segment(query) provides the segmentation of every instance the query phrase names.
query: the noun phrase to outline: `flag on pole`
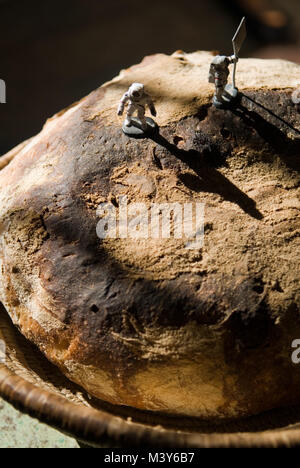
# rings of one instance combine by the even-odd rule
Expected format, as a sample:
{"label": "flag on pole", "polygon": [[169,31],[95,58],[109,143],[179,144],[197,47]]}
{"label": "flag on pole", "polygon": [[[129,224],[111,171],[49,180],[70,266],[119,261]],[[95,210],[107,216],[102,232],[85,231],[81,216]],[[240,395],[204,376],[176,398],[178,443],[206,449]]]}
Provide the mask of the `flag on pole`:
{"label": "flag on pole", "polygon": [[238,55],[247,35],[246,24],[246,19],[244,16],[232,40],[234,53],[236,60],[234,64],[233,77],[233,88],[237,87],[236,86],[236,71]]}
{"label": "flag on pole", "polygon": [[233,44],[234,54],[237,58],[239,53],[239,52],[245,40],[247,35],[246,24],[246,18],[244,17],[241,22],[232,40]]}

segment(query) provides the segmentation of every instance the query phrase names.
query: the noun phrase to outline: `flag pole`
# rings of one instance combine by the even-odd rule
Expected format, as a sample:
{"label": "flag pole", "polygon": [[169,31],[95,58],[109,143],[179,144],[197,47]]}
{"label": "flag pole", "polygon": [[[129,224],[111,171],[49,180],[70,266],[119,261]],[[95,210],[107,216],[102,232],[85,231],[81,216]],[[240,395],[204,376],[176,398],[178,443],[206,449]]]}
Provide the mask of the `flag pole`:
{"label": "flag pole", "polygon": [[239,52],[242,46],[247,34],[246,29],[246,19],[247,18],[243,17],[239,26],[232,40],[235,59],[236,59],[234,64],[233,75],[233,88],[236,88],[236,73],[238,57]]}

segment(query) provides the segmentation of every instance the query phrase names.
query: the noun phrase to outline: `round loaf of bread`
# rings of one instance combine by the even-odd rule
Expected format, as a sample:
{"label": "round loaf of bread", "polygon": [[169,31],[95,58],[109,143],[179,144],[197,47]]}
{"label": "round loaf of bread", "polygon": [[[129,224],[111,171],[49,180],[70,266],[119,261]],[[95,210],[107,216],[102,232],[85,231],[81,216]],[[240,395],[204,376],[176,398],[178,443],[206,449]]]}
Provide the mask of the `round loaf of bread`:
{"label": "round loaf of bread", "polygon": [[[294,340],[300,339],[299,292],[299,186],[300,122],[291,94],[300,83],[300,66],[288,62],[247,59],[239,61],[237,81],[241,94],[240,105],[230,110],[219,110],[212,106],[213,86],[207,82],[212,54],[204,52],[186,54],[180,51],[170,56],[160,54],[146,58],[68,109],[49,119],[40,134],[16,148],[2,160],[0,175],[0,298],[14,323],[62,372],[92,395],[114,404],[171,414],[215,419],[240,417],[300,402],[300,369],[292,358]],[[117,106],[122,95],[134,81],[142,83],[155,102],[160,130],[148,138],[132,139],[122,134],[122,118],[117,116]],[[196,206],[189,221],[195,221],[196,208],[204,218],[193,242],[184,230],[180,234],[174,227],[181,215]],[[153,227],[153,207],[169,215],[170,230],[159,236]],[[107,221],[106,235],[102,235],[103,219]]]}

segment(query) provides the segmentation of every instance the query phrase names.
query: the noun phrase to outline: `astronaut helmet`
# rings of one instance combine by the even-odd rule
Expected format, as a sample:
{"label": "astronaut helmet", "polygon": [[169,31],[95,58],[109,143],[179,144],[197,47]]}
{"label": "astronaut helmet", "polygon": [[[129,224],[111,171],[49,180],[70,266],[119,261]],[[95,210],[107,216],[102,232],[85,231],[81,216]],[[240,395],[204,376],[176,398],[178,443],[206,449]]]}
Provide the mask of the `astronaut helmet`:
{"label": "astronaut helmet", "polygon": [[144,85],[140,83],[134,83],[130,86],[129,91],[129,95],[135,99],[138,99],[142,97],[144,93]]}
{"label": "astronaut helmet", "polygon": [[212,64],[213,66],[222,68],[223,67],[227,67],[229,64],[229,60],[227,56],[218,55],[213,59]]}

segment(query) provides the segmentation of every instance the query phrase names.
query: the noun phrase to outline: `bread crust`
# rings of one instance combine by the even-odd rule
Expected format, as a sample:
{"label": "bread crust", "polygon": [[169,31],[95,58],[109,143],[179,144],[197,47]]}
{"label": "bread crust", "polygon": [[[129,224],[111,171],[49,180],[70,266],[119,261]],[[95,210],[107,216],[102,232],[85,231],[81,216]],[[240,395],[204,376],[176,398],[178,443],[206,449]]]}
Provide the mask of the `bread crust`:
{"label": "bread crust", "polygon": [[[288,127],[261,108],[242,114],[214,109],[210,104],[213,91],[206,81],[211,55],[207,53],[186,54],[178,52],[170,56],[158,55],[150,57],[92,93],[77,104],[49,120],[40,134],[19,148],[13,160],[0,173],[0,251],[1,273],[0,298],[14,322],[25,336],[33,342],[72,380],[97,397],[112,403],[166,413],[218,419],[245,416],[300,401],[300,372],[291,360],[291,342],[300,337],[298,244],[299,226],[299,136],[292,128],[299,129],[299,118],[289,96],[299,77],[300,66],[280,61],[240,60],[240,90],[286,120],[285,109],[289,108]],[[99,239],[96,234],[97,208],[101,202],[109,202],[118,208],[119,196],[126,196],[129,203],[205,203],[205,235],[203,248],[199,251],[187,250],[183,239]],[[122,134],[115,107],[128,85],[135,81],[144,83],[156,102],[161,133],[158,139],[130,140]],[[283,67],[287,72],[284,77],[279,76]]]}

